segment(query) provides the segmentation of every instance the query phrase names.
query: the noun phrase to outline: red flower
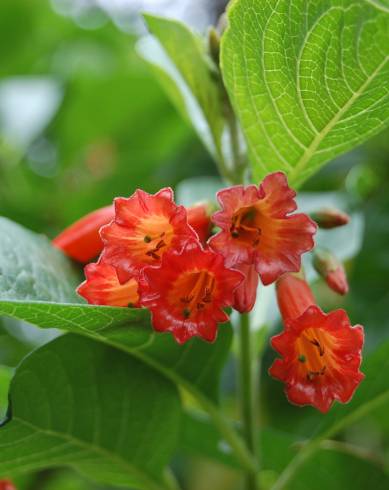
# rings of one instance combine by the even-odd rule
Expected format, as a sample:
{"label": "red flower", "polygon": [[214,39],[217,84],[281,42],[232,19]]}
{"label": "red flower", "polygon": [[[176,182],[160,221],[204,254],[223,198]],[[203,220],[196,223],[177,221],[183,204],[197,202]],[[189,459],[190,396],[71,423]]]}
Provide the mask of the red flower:
{"label": "red flower", "polygon": [[139,300],[138,291],[138,282],[133,277],[122,283],[120,282],[115,267],[101,262],[96,264],[92,263],[87,265],[84,270],[85,272],[86,280],[78,287],[77,292],[91,304],[98,305],[106,305],[123,307],[136,306]]}
{"label": "red flower", "polygon": [[242,280],[241,273],[225,268],[223,256],[210,250],[204,250],[198,242],[188,243],[180,252],[176,250],[170,250],[163,255],[160,267],[145,267],[141,283],[141,305],[151,309],[154,329],[158,331],[170,331],[179,343],[183,343],[194,336],[200,336],[205,340],[211,342],[215,340],[217,332],[217,323],[227,321],[228,317],[222,308],[231,306],[233,302],[234,290]]}
{"label": "red flower", "polygon": [[88,262],[98,256],[103,248],[103,244],[99,234],[100,228],[110,222],[114,217],[114,209],[112,205],[91,212],[71,225],[59,234],[53,241],[53,245],[61,250],[68,256],[82,263]]}
{"label": "red flower", "polygon": [[238,270],[244,274],[244,279],[240,285],[236,289],[234,295],[234,299],[233,308],[242,313],[251,311],[254,306],[256,300],[257,290],[259,279],[258,273],[253,265],[240,265],[235,267],[236,270]]}
{"label": "red flower", "polygon": [[311,292],[305,281],[288,274],[280,279],[277,284],[277,296],[286,329],[280,334],[272,338],[271,343],[274,349],[281,355],[283,359],[276,359],[269,371],[272,376],[284,382],[286,394],[290,402],[299,405],[312,405],[324,413],[329,410],[334,400],[344,403],[349,401],[364,376],[359,370],[361,362],[361,352],[364,338],[363,327],[359,325],[352,327],[345,311],[341,309],[325,314],[315,303]]}
{"label": "red flower", "polygon": [[212,225],[210,218],[209,211],[210,206],[206,203],[201,203],[188,208],[187,209],[187,217],[189,225],[195,230],[198,236],[201,243],[205,244],[209,237],[210,237]]}
{"label": "red flower", "polygon": [[313,236],[316,231],[316,225],[306,214],[299,214],[289,215],[297,208],[294,198],[296,194],[288,185],[286,177],[281,171],[267,176],[259,186],[251,185],[246,187],[236,186],[222,190],[218,194],[218,199],[223,209],[213,216],[213,222],[223,230],[210,239],[210,246],[224,255],[228,267],[233,267],[239,264],[254,264],[262,280],[265,285],[272,283],[283,273],[288,272],[299,271],[301,264],[301,255],[305,252],[311,250],[314,244]]}
{"label": "red flower", "polygon": [[177,206],[173,200],[173,191],[169,188],[164,188],[153,196],[141,190],[137,190],[130,198],[118,198],[114,199],[115,211],[115,218],[113,222],[101,229],[101,234],[105,247],[103,253],[103,261],[116,267],[121,281],[139,273],[145,266],[159,264],[163,254],[171,248],[180,249],[190,240],[196,239],[197,235],[188,224],[186,209],[182,206]]}
{"label": "red flower", "polygon": [[11,481],[7,480],[0,480],[0,490],[16,490],[16,489]]}

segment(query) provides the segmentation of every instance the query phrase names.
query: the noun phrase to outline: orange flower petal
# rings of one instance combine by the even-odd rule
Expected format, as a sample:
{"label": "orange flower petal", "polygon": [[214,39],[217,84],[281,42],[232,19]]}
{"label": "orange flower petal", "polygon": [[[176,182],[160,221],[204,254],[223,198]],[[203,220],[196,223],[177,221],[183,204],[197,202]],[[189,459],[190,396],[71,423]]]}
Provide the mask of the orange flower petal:
{"label": "orange flower petal", "polygon": [[156,267],[146,267],[141,278],[141,304],[151,310],[154,328],[159,331],[170,331],[179,343],[183,343],[194,336],[199,336],[210,342],[216,339],[217,324],[229,320],[222,308],[232,305],[234,298],[234,291],[243,279],[241,272],[226,269],[222,256],[210,250],[204,250],[198,242],[190,242],[181,251],[170,250],[163,255],[160,266]]}
{"label": "orange flower petal", "polygon": [[352,328],[345,310],[337,310],[327,314],[323,313],[317,305],[310,305],[301,316],[286,321],[284,332],[272,338],[272,347],[283,357],[274,361],[269,371],[272,376],[284,382],[286,394],[290,402],[299,405],[312,405],[324,413],[330,409],[334,400],[344,403],[349,401],[364,376],[359,370],[361,362],[361,353],[364,339],[363,328],[358,325]]}
{"label": "orange flower petal", "polygon": [[317,226],[306,214],[289,215],[297,208],[294,198],[296,193],[288,186],[286,177],[281,171],[267,176],[259,186],[235,186],[218,192],[218,199],[222,207],[221,211],[214,214],[213,221],[222,230],[208,242],[212,248],[225,256],[227,267],[235,267],[241,264],[254,265],[264,284],[269,284],[273,282],[285,272],[297,272],[301,266],[301,255],[312,249],[314,243],[313,239]]}
{"label": "orange flower petal", "polygon": [[138,291],[138,283],[135,278],[131,278],[122,284],[119,280],[116,269],[111,265],[100,262],[89,264],[84,268],[85,272],[86,280],[78,287],[77,292],[91,304],[117,306],[121,307],[136,306],[139,300]]}

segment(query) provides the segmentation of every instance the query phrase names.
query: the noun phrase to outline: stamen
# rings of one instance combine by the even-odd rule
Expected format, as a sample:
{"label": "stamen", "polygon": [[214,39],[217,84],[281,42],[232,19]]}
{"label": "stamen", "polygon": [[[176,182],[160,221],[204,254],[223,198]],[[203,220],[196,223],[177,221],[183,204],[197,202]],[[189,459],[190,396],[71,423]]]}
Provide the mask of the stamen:
{"label": "stamen", "polygon": [[317,339],[312,339],[314,340],[309,340],[309,342],[316,346],[319,350],[319,354],[321,357],[323,356],[325,352],[324,349],[320,343]]}
{"label": "stamen", "polygon": [[306,356],[304,355],[299,355],[298,358],[299,362],[305,363],[306,361]]}
{"label": "stamen", "polygon": [[146,243],[150,243],[152,240],[153,239],[149,236],[148,235],[144,236],[144,242]]}

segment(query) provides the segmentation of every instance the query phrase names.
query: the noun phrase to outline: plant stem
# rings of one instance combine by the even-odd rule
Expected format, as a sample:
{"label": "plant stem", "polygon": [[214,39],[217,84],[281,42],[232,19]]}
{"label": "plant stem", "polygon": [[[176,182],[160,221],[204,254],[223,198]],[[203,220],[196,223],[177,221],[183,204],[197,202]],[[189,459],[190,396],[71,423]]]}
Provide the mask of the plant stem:
{"label": "plant stem", "polygon": [[[243,427],[243,434],[248,449],[253,456],[255,461],[258,461],[257,435],[256,420],[256,400],[253,376],[252,355],[252,351],[250,339],[250,323],[248,313],[243,313],[240,317],[239,342],[240,358],[240,393],[241,411]],[[258,476],[257,478],[258,471],[246,473],[245,486],[245,490],[259,490]]]}

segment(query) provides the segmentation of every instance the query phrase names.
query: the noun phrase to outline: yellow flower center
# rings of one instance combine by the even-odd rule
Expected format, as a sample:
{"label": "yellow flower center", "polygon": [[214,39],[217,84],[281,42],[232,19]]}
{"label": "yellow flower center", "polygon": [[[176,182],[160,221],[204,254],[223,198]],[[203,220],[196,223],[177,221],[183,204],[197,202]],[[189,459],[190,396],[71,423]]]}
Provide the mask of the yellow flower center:
{"label": "yellow flower center", "polygon": [[215,279],[213,274],[205,270],[193,271],[182,274],[175,282],[171,290],[168,298],[170,303],[182,309],[182,314],[184,318],[190,318],[193,313],[204,311],[212,301],[215,288]]}

